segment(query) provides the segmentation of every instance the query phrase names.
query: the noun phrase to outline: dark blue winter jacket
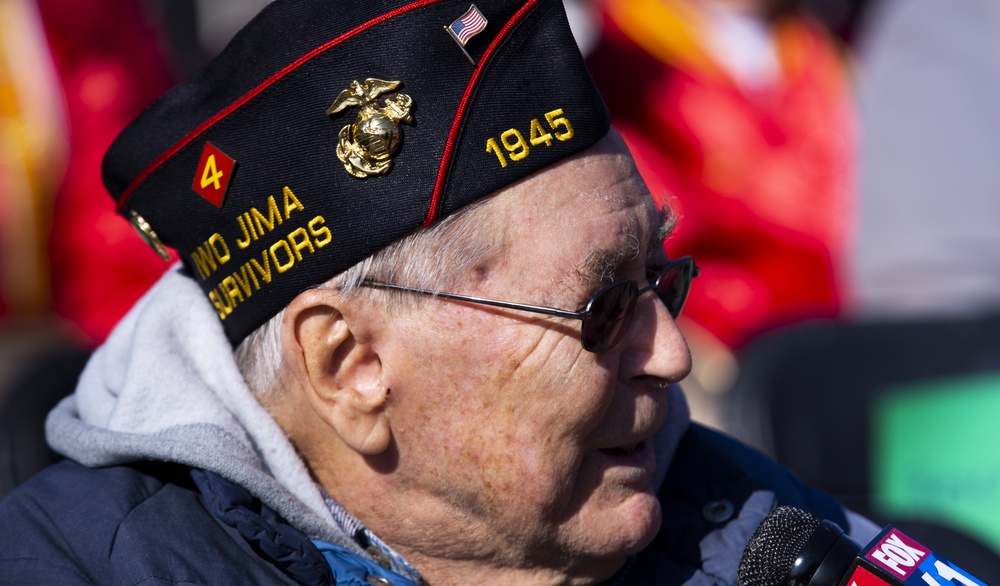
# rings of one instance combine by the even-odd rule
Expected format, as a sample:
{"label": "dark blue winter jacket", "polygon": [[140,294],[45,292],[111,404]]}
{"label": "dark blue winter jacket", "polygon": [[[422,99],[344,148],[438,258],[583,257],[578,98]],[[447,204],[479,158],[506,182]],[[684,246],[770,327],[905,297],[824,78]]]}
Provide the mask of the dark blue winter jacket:
{"label": "dark blue winter jacket", "polygon": [[[0,504],[0,584],[112,584],[116,585],[197,584],[334,584],[332,569],[313,543],[243,489],[212,473],[171,464],[153,463],[90,469],[67,460],[30,479]],[[787,471],[755,451],[713,431],[693,424],[682,440],[659,495],[663,506],[663,526],[652,544],[629,562],[608,584],[639,585],[722,584],[741,554],[742,543],[760,520],[760,511],[777,503],[798,506],[849,529],[843,508],[828,495],[807,487]],[[393,574],[382,574],[392,583]]]}

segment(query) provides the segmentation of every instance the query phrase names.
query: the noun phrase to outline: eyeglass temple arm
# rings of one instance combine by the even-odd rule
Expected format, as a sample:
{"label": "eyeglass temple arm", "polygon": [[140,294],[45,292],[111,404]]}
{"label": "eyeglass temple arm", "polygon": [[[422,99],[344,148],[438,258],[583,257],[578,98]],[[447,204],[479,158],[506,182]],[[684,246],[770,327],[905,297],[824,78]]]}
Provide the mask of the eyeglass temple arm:
{"label": "eyeglass temple arm", "polygon": [[508,302],[476,297],[412,288],[376,281],[366,280],[361,284],[369,287],[402,291],[453,300],[463,301],[508,309],[520,310],[559,317],[578,319],[583,319],[586,312],[575,312],[553,308]]}

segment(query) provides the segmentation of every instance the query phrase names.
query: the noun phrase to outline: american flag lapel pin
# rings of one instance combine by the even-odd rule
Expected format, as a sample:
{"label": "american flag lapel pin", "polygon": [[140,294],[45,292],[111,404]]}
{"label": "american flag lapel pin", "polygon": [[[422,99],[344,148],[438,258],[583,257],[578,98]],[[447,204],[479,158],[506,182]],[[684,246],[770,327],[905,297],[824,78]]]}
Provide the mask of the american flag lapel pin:
{"label": "american flag lapel pin", "polygon": [[487,19],[483,15],[473,3],[465,13],[449,25],[444,27],[449,34],[472,64],[475,65],[475,62],[466,50],[465,47],[468,41],[474,36],[484,30],[488,23]]}

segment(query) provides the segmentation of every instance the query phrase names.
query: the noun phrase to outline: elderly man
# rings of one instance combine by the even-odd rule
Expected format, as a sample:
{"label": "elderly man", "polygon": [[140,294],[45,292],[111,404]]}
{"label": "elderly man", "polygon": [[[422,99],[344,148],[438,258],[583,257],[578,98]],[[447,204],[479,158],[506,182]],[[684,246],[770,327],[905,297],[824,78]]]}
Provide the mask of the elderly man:
{"label": "elderly man", "polygon": [[655,208],[581,61],[558,0],[367,2],[277,0],[255,19],[207,69],[165,95],[124,132],[107,154],[103,176],[121,211],[155,248],[174,247],[184,260],[146,295],[91,360],[75,393],[52,412],[46,429],[52,446],[68,458],[24,484],[1,505],[0,574],[13,583],[188,584],[593,584],[730,584],[747,537],[776,503],[796,505],[861,532],[838,504],[750,450],[690,422],[678,383],[691,368],[688,350],[674,323],[697,271],[691,258],[667,260],[660,242],[672,225],[669,213]]}

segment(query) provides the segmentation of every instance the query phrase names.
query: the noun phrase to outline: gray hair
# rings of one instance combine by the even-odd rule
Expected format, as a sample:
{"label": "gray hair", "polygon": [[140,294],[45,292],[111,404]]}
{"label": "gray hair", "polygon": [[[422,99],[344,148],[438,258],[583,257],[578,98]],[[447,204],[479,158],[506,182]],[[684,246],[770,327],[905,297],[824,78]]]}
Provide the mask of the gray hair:
{"label": "gray hair", "polygon": [[[375,280],[429,290],[448,290],[477,268],[482,268],[505,249],[506,235],[498,214],[490,212],[492,198],[486,198],[472,204],[428,228],[419,228],[408,236],[377,252],[319,286],[323,288],[338,288],[344,296],[355,295],[362,291],[374,302],[382,304],[387,312],[402,311],[428,300],[427,296],[407,294],[403,292],[362,287],[364,280]],[[281,341],[281,325],[284,315],[284,309],[248,336],[236,349],[234,354],[237,365],[252,392],[262,400],[276,393],[283,364],[283,349]]]}

